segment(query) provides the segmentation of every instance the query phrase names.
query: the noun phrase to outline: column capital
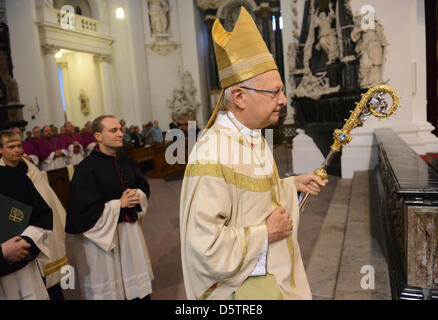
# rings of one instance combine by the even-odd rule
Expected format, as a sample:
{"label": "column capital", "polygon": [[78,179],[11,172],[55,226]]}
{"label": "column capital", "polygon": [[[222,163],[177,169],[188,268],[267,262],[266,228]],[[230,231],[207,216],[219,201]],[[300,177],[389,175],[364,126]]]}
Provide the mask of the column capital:
{"label": "column capital", "polygon": [[112,57],[109,55],[100,54],[96,54],[95,56],[94,54],[94,61],[100,63],[104,62],[111,63],[112,63]]}
{"label": "column capital", "polygon": [[57,53],[61,48],[55,45],[54,45],[45,44],[41,46],[43,54],[46,55],[50,54],[53,55]]}
{"label": "column capital", "polygon": [[263,18],[269,18],[272,13],[273,8],[271,7],[270,2],[266,1],[264,1],[259,4],[259,9],[255,12],[256,14],[257,15]]}
{"label": "column capital", "polygon": [[68,67],[68,63],[66,62],[57,62],[58,67],[62,69],[64,69]]}

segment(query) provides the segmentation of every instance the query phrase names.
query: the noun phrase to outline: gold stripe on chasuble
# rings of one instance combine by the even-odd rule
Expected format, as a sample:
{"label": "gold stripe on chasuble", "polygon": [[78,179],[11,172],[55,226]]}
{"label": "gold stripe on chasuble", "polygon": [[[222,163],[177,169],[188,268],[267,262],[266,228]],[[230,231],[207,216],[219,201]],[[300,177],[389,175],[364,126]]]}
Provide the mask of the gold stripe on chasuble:
{"label": "gold stripe on chasuble", "polygon": [[221,286],[225,283],[231,280],[241,269],[244,263],[244,261],[247,255],[249,238],[251,231],[249,227],[245,227],[244,230],[244,247],[242,255],[242,258],[238,266],[231,276],[231,277],[228,278],[215,283],[211,286],[200,296],[198,300],[207,300],[215,290]]}
{"label": "gold stripe on chasuble", "polygon": [[62,268],[63,266],[68,265],[68,263],[67,256],[64,256],[64,257],[60,259],[46,265],[45,265],[44,269],[45,271],[45,275],[47,276],[56,272]]}
{"label": "gold stripe on chasuble", "polygon": [[235,170],[220,164],[213,163],[209,163],[205,164],[196,163],[194,164],[188,164],[184,175],[188,177],[201,176],[220,177],[225,179],[226,183],[232,184],[243,190],[257,192],[267,192],[271,190],[272,178],[255,178],[236,172]]}
{"label": "gold stripe on chasuble", "polygon": [[[287,239],[287,245],[291,260],[291,270],[290,285],[292,289],[296,290],[296,285],[294,273],[294,248],[292,238],[292,233]],[[277,208],[282,205],[279,202],[279,196],[280,190],[278,190],[278,194],[276,196],[275,192],[275,188],[273,184],[272,187],[271,193],[272,197],[272,204],[275,210]],[[284,181],[279,179],[277,166],[274,160],[274,175],[277,183],[279,182],[282,186],[283,188],[284,186]]]}

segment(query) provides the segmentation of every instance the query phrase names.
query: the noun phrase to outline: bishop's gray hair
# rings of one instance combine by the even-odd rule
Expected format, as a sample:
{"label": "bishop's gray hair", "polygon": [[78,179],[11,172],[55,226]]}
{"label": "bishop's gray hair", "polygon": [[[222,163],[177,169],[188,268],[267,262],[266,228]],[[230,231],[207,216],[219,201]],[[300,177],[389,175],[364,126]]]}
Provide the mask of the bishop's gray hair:
{"label": "bishop's gray hair", "polygon": [[[257,81],[256,77],[254,77],[229,87],[225,89],[223,100],[224,98],[223,104],[225,108],[228,108],[232,103],[232,89],[244,86],[251,87],[256,86]],[[249,90],[248,89],[249,94],[254,94],[254,92]]]}

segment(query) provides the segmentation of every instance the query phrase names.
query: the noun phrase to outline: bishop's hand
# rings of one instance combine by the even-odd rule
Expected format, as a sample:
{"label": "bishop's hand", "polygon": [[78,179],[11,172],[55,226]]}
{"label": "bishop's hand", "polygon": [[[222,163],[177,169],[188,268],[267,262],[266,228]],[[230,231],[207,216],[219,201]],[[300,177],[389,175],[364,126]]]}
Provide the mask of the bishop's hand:
{"label": "bishop's hand", "polygon": [[316,195],[320,192],[321,188],[325,186],[328,182],[328,180],[324,180],[322,179],[318,176],[314,174],[304,174],[295,177],[295,182],[297,190],[297,191],[311,194],[312,195]]}
{"label": "bishop's hand", "polygon": [[267,219],[266,224],[268,235],[268,242],[271,243],[279,241],[284,239],[290,236],[293,228],[292,221],[290,213],[286,211],[284,207],[279,207],[275,209]]}

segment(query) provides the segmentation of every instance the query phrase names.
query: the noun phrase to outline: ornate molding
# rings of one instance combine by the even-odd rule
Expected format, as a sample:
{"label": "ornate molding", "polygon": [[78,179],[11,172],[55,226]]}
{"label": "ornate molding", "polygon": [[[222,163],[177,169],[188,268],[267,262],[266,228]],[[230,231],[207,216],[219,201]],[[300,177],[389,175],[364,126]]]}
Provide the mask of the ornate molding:
{"label": "ornate molding", "polygon": [[178,49],[179,45],[179,44],[173,42],[166,37],[160,38],[158,36],[152,44],[146,44],[147,48],[148,48],[154,52],[158,53],[160,55],[165,56]]}
{"label": "ornate molding", "polygon": [[106,62],[108,63],[112,63],[112,57],[109,55],[100,54],[96,54],[95,56],[94,54],[94,61],[98,63]]}
{"label": "ornate molding", "polygon": [[200,106],[200,103],[196,101],[196,94],[197,90],[190,72],[186,71],[182,72],[179,69],[180,83],[181,85],[173,90],[173,94],[171,99],[167,101],[168,107],[172,114],[176,114],[177,116],[186,115],[195,115]]}
{"label": "ornate molding", "polygon": [[68,63],[66,62],[57,62],[58,67],[62,69],[68,68]]}
{"label": "ornate molding", "polygon": [[43,54],[46,55],[50,54],[53,55],[57,53],[61,48],[58,48],[60,47],[53,45],[45,44],[41,46]]}
{"label": "ornate molding", "polygon": [[220,0],[197,0],[197,5],[201,10],[205,11],[211,9],[217,9],[219,6]]}

